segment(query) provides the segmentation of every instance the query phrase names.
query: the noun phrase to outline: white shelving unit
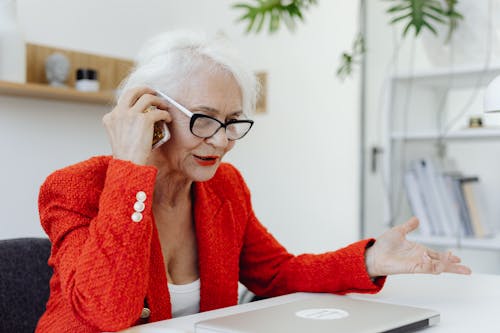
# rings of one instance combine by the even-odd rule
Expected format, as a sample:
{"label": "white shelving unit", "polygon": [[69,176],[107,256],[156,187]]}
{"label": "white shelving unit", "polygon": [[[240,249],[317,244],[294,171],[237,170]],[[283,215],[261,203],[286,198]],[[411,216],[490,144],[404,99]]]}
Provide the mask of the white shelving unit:
{"label": "white shelving unit", "polygon": [[500,74],[500,67],[498,66],[488,68],[487,67],[473,67],[442,68],[432,69],[415,73],[400,73],[393,76],[391,80],[402,81],[412,81],[416,84],[428,87],[434,87],[439,89],[451,87],[455,88],[466,87],[470,87],[471,83],[475,83],[480,79],[484,85]]}
{"label": "white shelving unit", "polygon": [[[488,223],[498,230],[500,226],[500,114],[484,115],[482,111],[482,100],[484,89],[491,80],[500,74],[500,66],[491,69],[478,68],[444,69],[410,74],[401,74],[391,77],[385,103],[382,132],[385,136],[381,154],[382,158],[367,156],[367,163],[378,163],[376,168],[367,167],[367,179],[364,191],[365,203],[364,212],[367,234],[379,233],[381,223],[383,228],[389,227],[391,222],[396,224],[404,221],[412,215],[403,186],[403,175],[411,160],[423,157],[429,157],[439,161],[453,161],[456,168],[464,174],[479,176],[481,189],[485,192],[484,206],[489,208]],[[491,252],[494,268],[491,272],[500,273],[500,234],[491,238],[475,239],[456,237],[425,237],[413,234],[411,239],[434,247],[467,250],[479,250]],[[484,128],[467,128],[469,116],[482,116]],[[378,223],[378,227],[372,225]]]}
{"label": "white shelving unit", "polygon": [[488,238],[480,238],[482,239],[474,238],[440,237],[435,236],[433,237],[425,237],[418,235],[410,235],[408,239],[416,242],[429,244],[438,246],[442,247],[453,248],[461,248],[479,250],[496,251],[500,251],[500,235],[496,234],[494,237]]}
{"label": "white shelving unit", "polygon": [[[453,132],[442,136],[442,140],[472,140],[476,139],[480,140],[495,139],[500,139],[500,128],[472,128]],[[409,141],[428,140],[438,140],[441,136],[436,132],[421,132],[409,133],[395,132],[391,134],[391,140],[405,140]]]}

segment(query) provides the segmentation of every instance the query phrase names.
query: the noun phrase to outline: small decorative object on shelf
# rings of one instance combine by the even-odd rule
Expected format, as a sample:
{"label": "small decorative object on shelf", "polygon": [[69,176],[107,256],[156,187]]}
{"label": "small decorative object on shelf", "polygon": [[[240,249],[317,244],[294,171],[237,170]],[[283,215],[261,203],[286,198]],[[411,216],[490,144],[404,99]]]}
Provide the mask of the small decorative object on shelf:
{"label": "small decorative object on shelf", "polygon": [[94,92],[99,91],[99,83],[96,69],[84,68],[78,68],[76,76],[75,88],[80,91],[90,92]]}
{"label": "small decorative object on shelf", "polygon": [[0,80],[22,83],[26,83],[26,52],[24,38],[17,22],[16,7],[16,0],[0,0]]}
{"label": "small decorative object on shelf", "polygon": [[52,55],[48,56],[45,62],[45,68],[46,78],[50,85],[56,87],[67,87],[65,83],[67,81],[69,73],[70,65],[69,61],[67,57],[61,53],[53,53]]}
{"label": "small decorative object on shelf", "polygon": [[469,119],[469,128],[482,128],[483,126],[483,124],[482,117],[478,116],[471,116]]}

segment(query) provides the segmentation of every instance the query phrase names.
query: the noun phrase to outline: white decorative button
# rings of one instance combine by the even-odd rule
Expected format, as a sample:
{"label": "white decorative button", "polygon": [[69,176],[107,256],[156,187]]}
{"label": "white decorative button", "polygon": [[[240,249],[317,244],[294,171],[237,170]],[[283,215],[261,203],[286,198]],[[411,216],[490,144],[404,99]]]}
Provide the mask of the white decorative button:
{"label": "white decorative button", "polygon": [[134,212],[131,217],[131,219],[135,222],[139,222],[143,219],[143,215],[139,212]]}
{"label": "white decorative button", "polygon": [[150,317],[151,312],[149,308],[143,308],[141,312],[140,318],[142,319],[146,319]]}
{"label": "white decorative button", "polygon": [[134,205],[134,209],[136,212],[140,212],[144,211],[145,207],[145,204],[143,202],[137,201]]}
{"label": "white decorative button", "polygon": [[147,197],[145,192],[141,191],[139,191],[138,193],[137,191],[136,197],[137,201],[142,202],[144,202],[145,201]]}

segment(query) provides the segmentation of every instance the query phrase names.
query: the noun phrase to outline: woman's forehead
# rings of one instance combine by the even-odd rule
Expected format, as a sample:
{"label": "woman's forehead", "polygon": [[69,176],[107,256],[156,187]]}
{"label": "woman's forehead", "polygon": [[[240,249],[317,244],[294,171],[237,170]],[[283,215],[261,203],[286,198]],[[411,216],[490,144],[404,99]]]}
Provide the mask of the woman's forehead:
{"label": "woman's forehead", "polygon": [[184,81],[182,85],[176,92],[176,97],[181,101],[192,106],[211,108],[218,110],[220,107],[228,108],[234,111],[241,111],[242,107],[242,97],[241,90],[236,80],[230,75],[222,73],[213,73],[201,72]]}

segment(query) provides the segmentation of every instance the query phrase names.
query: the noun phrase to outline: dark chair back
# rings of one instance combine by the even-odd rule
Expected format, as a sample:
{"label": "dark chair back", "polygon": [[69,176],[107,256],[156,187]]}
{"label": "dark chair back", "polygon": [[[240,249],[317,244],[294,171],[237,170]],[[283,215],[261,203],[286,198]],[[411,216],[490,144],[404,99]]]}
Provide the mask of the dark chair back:
{"label": "dark chair back", "polygon": [[20,238],[16,239],[0,240],[0,332],[33,332],[40,317],[43,313],[50,293],[49,282],[52,275],[52,270],[47,263],[51,250],[51,244],[49,240],[44,238]]}

